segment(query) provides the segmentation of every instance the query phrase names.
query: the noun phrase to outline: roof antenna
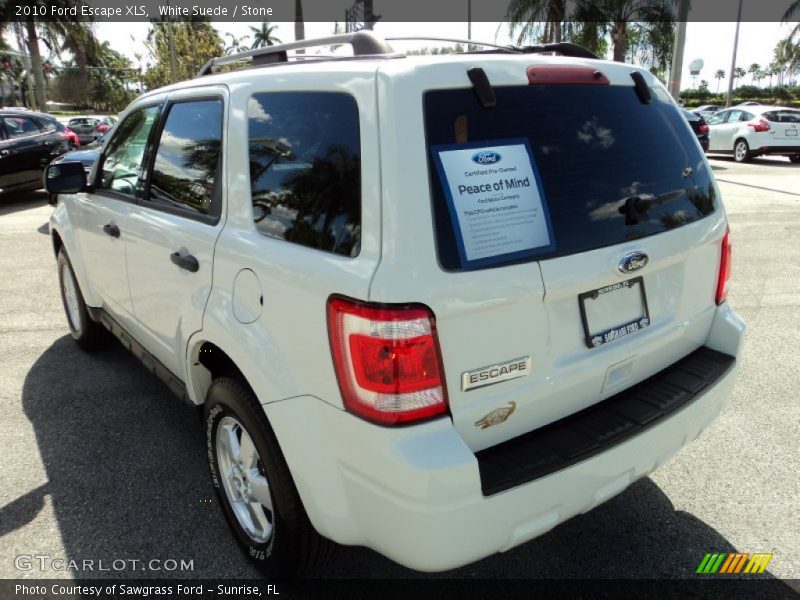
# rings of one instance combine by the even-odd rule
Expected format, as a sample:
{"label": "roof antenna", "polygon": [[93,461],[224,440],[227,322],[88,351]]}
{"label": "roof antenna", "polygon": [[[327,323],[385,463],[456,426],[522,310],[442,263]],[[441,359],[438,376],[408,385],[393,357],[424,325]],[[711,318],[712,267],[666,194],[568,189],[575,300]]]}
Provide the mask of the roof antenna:
{"label": "roof antenna", "polygon": [[486,74],[482,68],[478,67],[468,69],[467,74],[471,82],[478,101],[483,108],[494,108],[496,105],[496,99],[495,94]]}

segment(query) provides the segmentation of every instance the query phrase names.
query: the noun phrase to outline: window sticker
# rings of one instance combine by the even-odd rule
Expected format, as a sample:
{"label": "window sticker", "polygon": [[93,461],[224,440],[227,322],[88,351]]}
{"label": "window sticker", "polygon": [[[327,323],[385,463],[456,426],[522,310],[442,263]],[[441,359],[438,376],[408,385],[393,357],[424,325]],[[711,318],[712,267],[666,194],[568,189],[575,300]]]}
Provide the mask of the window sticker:
{"label": "window sticker", "polygon": [[555,248],[549,214],[538,171],[526,138],[519,138],[477,143],[438,145],[431,148],[454,226],[456,239],[463,268],[471,268],[515,260],[550,251]]}

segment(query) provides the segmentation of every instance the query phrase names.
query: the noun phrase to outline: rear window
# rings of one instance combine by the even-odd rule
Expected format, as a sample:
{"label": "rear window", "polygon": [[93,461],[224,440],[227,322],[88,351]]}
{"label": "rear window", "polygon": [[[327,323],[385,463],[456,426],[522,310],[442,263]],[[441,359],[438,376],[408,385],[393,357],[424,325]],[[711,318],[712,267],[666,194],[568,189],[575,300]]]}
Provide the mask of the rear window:
{"label": "rear window", "polygon": [[784,123],[800,123],[800,111],[796,110],[778,110],[764,113],[762,116],[771,122]]}
{"label": "rear window", "polygon": [[100,122],[96,119],[90,118],[77,118],[69,121],[69,126],[95,126]]}
{"label": "rear window", "polygon": [[[434,216],[439,260],[445,270],[474,269],[567,255],[634,240],[688,224],[711,214],[715,208],[714,186],[707,165],[687,123],[662,90],[654,88],[652,104],[642,104],[631,86],[592,86],[539,85],[495,88],[496,108],[482,109],[472,88],[426,92],[423,100]],[[462,162],[451,160],[458,155]]]}

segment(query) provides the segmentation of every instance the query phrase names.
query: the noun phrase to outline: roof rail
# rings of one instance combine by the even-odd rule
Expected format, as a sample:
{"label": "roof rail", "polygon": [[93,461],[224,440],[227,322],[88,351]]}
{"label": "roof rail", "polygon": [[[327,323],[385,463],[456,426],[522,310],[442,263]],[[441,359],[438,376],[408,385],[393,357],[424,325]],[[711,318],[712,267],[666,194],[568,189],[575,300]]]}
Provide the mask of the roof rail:
{"label": "roof rail", "polygon": [[528,53],[555,52],[564,56],[580,58],[599,59],[597,55],[580,45],[568,42],[552,43],[517,47],[521,52]]}
{"label": "roof rail", "polygon": [[416,36],[409,36],[407,37],[387,37],[386,41],[411,41],[416,40],[457,43],[475,46],[480,46],[494,49],[498,51],[512,53],[537,53],[554,52],[564,56],[597,59],[599,57],[585,48],[577,44],[566,42],[524,46],[507,45],[503,45],[466,39]]}
{"label": "roof rail", "polygon": [[252,66],[258,66],[289,62],[287,51],[318,47],[323,46],[348,44],[352,47],[354,56],[359,57],[391,57],[398,56],[390,45],[370,31],[363,30],[356,32],[298,41],[259,48],[231,55],[214,58],[208,61],[198,72],[197,78],[212,73],[213,68],[227,64],[250,61]]}
{"label": "roof rail", "polygon": [[494,43],[482,42],[473,40],[456,38],[433,37],[427,36],[395,36],[385,38],[387,42],[390,41],[424,41],[447,42],[494,48],[510,52],[516,52],[520,51],[514,46],[508,45],[499,45]]}

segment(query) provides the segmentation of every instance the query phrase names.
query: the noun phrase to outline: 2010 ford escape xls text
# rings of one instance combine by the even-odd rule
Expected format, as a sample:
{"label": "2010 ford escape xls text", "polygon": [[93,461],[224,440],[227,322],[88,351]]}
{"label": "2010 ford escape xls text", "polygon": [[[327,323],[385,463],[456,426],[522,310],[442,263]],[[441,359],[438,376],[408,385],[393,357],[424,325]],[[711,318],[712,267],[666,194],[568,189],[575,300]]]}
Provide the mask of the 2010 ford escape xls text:
{"label": "2010 ford escape xls text", "polygon": [[[269,576],[305,574],[327,556],[332,542],[367,546],[408,567],[426,571],[446,570],[514,547],[605,501],[657,467],[700,433],[720,412],[732,390],[744,325],[726,301],[730,264],[729,234],[719,191],[696,138],[662,85],[642,68],[598,60],[574,44],[500,48],[452,56],[406,57],[367,31],[319,40],[285,44],[212,60],[196,79],[144,94],[125,111],[88,177],[79,163],[53,164],[44,175],[49,192],[61,195],[50,223],[64,305],[71,334],[84,349],[100,348],[110,330],[181,397],[203,408],[209,466],[226,518],[246,554]],[[350,44],[353,56],[291,58],[292,50],[313,45]]]}

